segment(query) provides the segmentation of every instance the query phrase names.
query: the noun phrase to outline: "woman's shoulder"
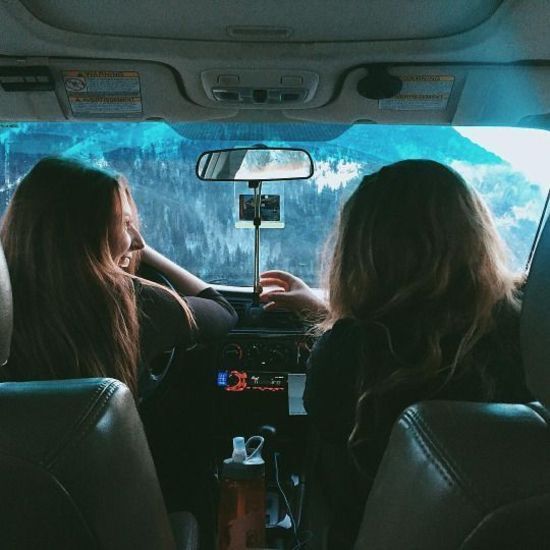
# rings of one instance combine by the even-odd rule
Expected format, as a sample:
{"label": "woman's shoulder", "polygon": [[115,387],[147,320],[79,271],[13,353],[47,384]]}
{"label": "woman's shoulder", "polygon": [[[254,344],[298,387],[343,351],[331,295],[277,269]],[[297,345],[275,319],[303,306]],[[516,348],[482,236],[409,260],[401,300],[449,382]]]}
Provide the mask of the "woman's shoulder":
{"label": "woman's shoulder", "polygon": [[304,405],[315,424],[325,433],[344,434],[349,428],[355,410],[354,399],[357,374],[359,366],[357,355],[358,345],[360,338],[357,322],[352,319],[340,319],[319,338],[313,348],[308,362],[306,384],[304,395]]}
{"label": "woman's shoulder", "polygon": [[331,328],[324,332],[318,340],[319,345],[325,345],[331,342],[352,341],[359,337],[364,330],[359,321],[351,318],[343,318],[336,321]]}
{"label": "woman's shoulder", "polygon": [[172,291],[159,285],[149,283],[135,278],[133,282],[135,290],[136,301],[140,315],[151,318],[175,316],[179,322],[181,315],[182,307],[179,301]]}
{"label": "woman's shoulder", "polygon": [[142,299],[146,299],[151,298],[157,296],[164,296],[169,294],[169,291],[165,288],[159,285],[154,284],[144,279],[137,278],[133,278],[132,280],[136,294],[136,298]]}
{"label": "woman's shoulder", "polygon": [[497,335],[507,337],[508,335],[512,336],[516,334],[519,339],[519,329],[521,305],[520,296],[516,301],[506,300],[502,300],[495,305],[493,312],[493,316],[495,331],[494,331]]}
{"label": "woman's shoulder", "polygon": [[356,370],[357,356],[358,350],[365,337],[364,330],[356,320],[345,318],[335,322],[333,326],[321,335],[313,347],[310,359],[310,369],[319,372],[326,370],[333,372],[337,370],[342,371]]}
{"label": "woman's shoulder", "polygon": [[520,313],[521,307],[519,302],[501,301],[494,309],[494,328],[479,345],[488,361],[485,377],[492,380],[493,388],[491,398],[498,401],[507,402],[527,402],[533,399],[526,385],[520,343]]}

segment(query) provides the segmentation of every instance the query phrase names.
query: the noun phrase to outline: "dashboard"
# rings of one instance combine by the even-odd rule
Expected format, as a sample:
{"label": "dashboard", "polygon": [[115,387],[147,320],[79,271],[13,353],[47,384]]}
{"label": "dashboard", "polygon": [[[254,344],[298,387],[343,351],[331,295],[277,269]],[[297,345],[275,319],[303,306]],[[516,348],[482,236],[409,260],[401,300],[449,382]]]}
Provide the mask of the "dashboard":
{"label": "dashboard", "polygon": [[299,422],[299,418],[306,415],[302,401],[305,384],[306,365],[313,342],[310,327],[293,314],[285,311],[263,311],[262,307],[253,305],[250,293],[234,291],[223,291],[224,296],[233,305],[239,316],[238,324],[227,336],[221,346],[216,366],[216,377],[218,418],[223,426],[238,426],[245,431],[249,428],[251,433],[261,424],[287,425],[291,422]]}
{"label": "dashboard", "polygon": [[[210,368],[206,368],[209,390],[195,406],[204,410],[204,403],[213,400],[213,416],[215,420],[215,432],[225,440],[237,433],[252,434],[257,433],[258,427],[269,423],[289,435],[302,424],[306,416],[302,398],[305,386],[306,365],[314,339],[311,333],[311,326],[289,311],[264,311],[262,306],[254,306],[250,289],[212,285],[231,303],[238,315],[238,323],[213,352],[213,373]],[[173,289],[173,284],[162,274],[144,264],[139,268],[141,276]],[[198,387],[200,374],[205,372],[204,365],[205,358],[200,354],[193,360],[195,367],[186,372],[193,372],[194,387]],[[201,393],[193,392],[185,398],[192,401]],[[166,358],[161,361],[164,367]]]}
{"label": "dashboard", "polygon": [[[213,285],[233,306],[238,316],[238,323],[220,345],[215,364],[216,373],[215,384],[222,394],[227,395],[233,409],[238,408],[228,395],[239,396],[239,404],[247,408],[246,404],[250,402],[255,409],[268,407],[272,407],[273,401],[265,397],[269,394],[278,394],[286,404],[281,410],[284,409],[286,415],[306,415],[302,402],[302,396],[305,385],[305,375],[307,362],[313,342],[311,327],[292,312],[280,310],[264,311],[263,307],[253,303],[251,290],[246,288],[224,287]],[[172,283],[161,273],[143,263],[139,275],[174,290]],[[264,399],[257,402],[251,395],[257,396],[264,395]],[[161,362],[163,367],[167,359],[163,358]]]}
{"label": "dashboard", "polygon": [[270,372],[291,373],[297,374],[304,373],[312,342],[310,327],[294,314],[286,311],[264,311],[262,306],[255,306],[252,302],[250,295],[245,295],[235,292],[231,294],[224,292],[225,297],[234,306],[239,318],[238,323],[226,339],[221,349],[220,364],[222,370],[255,371],[262,373]]}
{"label": "dashboard", "polygon": [[260,335],[254,332],[231,333],[222,348],[217,383],[221,387],[228,391],[236,392],[241,391],[282,391],[287,384],[289,374],[304,374],[310,347],[307,337],[303,335],[266,334]]}
{"label": "dashboard", "polygon": [[[308,419],[302,399],[305,386],[306,366],[314,340],[309,326],[292,313],[285,311],[266,311],[252,303],[252,293],[243,291],[223,291],[223,295],[234,307],[239,317],[237,325],[227,336],[220,346],[216,363],[214,431],[214,454],[218,463],[232,454],[230,443],[234,436],[262,435],[265,439],[263,454],[266,464],[267,515],[272,526],[277,525],[285,516],[289,501],[300,516],[303,505],[309,429]],[[270,534],[271,540],[287,541],[291,538],[288,526],[276,529]],[[280,497],[283,485],[286,492],[286,507]],[[289,547],[287,543],[276,547]]]}

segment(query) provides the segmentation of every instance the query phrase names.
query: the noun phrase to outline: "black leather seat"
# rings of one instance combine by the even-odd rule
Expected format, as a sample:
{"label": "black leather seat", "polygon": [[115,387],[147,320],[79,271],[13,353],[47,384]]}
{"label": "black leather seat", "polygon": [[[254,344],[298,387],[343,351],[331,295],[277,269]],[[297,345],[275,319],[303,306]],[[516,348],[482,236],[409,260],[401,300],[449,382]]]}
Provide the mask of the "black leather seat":
{"label": "black leather seat", "polygon": [[[168,516],[149,449],[132,395],[123,383],[111,379],[83,379],[73,380],[0,384],[0,547],[12,550],[71,549],[166,549],[195,550],[198,546],[196,522],[192,515],[184,512]],[[4,364],[8,356],[11,331],[11,296],[5,259],[0,249],[0,364]]]}
{"label": "black leather seat", "polygon": [[[372,550],[403,549],[520,549],[550,548],[550,415],[543,404],[519,405],[444,402],[428,402],[409,407],[400,417],[393,430],[390,441],[368,500],[355,548]],[[550,406],[550,224],[546,223],[538,245],[525,290],[521,323],[522,353],[530,390],[546,404]]]}

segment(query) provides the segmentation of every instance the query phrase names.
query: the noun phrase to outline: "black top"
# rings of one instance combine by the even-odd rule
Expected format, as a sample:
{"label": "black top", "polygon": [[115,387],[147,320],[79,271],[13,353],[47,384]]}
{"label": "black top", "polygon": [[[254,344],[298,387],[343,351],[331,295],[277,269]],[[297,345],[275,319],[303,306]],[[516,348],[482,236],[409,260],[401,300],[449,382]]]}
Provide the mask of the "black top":
{"label": "black top", "polygon": [[[492,402],[528,402],[533,399],[525,384],[519,346],[519,312],[508,307],[498,312],[495,329],[481,339],[470,353],[472,368],[462,369],[445,385],[445,376],[404,388],[393,388],[379,398],[367,403],[363,415],[367,440],[351,452],[348,447],[348,439],[355,424],[356,404],[360,393],[358,389],[360,374],[363,380],[376,382],[385,379],[397,366],[389,347],[387,331],[382,326],[372,325],[367,326],[351,319],[340,320],[318,340],[310,356],[304,399],[304,404],[318,438],[315,469],[331,511],[332,519],[329,531],[329,547],[343,549],[352,547],[361,521],[365,503],[381,459],[387,445],[392,426],[401,412],[412,403],[431,399]],[[391,331],[393,348],[396,352],[396,340],[406,338],[407,328],[405,324]],[[378,364],[366,364],[363,359],[366,346],[377,351],[367,356],[379,358]]]}
{"label": "black top", "polygon": [[190,347],[197,343],[206,344],[222,337],[236,324],[238,318],[236,312],[230,304],[220,293],[209,287],[204,290],[196,296],[181,296],[193,312],[197,326],[197,331],[191,331],[187,323],[182,307],[170,292],[163,288],[145,285],[136,280],[136,299],[140,315],[141,337],[141,357],[147,364],[158,354],[175,346]]}
{"label": "black top", "polygon": [[[190,307],[195,317],[197,329],[192,331],[189,326],[182,307],[176,298],[165,288],[146,285],[134,279],[140,324],[140,344],[141,362],[138,374],[138,391],[140,397],[154,389],[148,374],[151,361],[163,352],[178,346],[188,348],[198,344],[206,344],[222,337],[235,325],[238,319],[236,312],[223,296],[209,286],[196,296],[182,297]],[[0,381],[43,380],[46,374],[40,365],[21,365],[13,352],[7,365],[0,368]],[[70,377],[70,365],[68,365],[66,378]]]}
{"label": "black top", "polygon": [[140,281],[135,281],[137,306],[140,314],[141,364],[138,380],[139,393],[142,398],[145,391],[149,389],[148,372],[151,361],[160,354],[175,347],[189,348],[197,344],[207,344],[221,338],[236,324],[238,317],[232,306],[220,293],[209,287],[204,290],[196,296],[182,296],[192,311],[198,328],[192,331],[188,325],[183,309],[174,296],[166,289],[153,286],[143,285]]}

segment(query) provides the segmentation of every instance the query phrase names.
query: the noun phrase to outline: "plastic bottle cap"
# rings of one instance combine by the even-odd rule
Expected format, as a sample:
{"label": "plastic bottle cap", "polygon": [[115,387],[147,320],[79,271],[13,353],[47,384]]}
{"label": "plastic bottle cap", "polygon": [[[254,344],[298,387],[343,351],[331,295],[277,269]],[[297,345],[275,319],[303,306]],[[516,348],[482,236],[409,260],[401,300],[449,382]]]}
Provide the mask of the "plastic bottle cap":
{"label": "plastic bottle cap", "polygon": [[233,437],[233,446],[232,461],[236,463],[243,463],[247,458],[246,444],[244,437]]}
{"label": "plastic bottle cap", "polygon": [[[231,458],[224,460],[222,474],[224,478],[239,479],[251,479],[264,477],[265,471],[265,463],[262,457],[261,452],[264,442],[264,438],[260,436],[254,436],[245,441],[243,437],[237,437],[233,438],[233,453]],[[246,451],[251,449],[250,454]]]}

